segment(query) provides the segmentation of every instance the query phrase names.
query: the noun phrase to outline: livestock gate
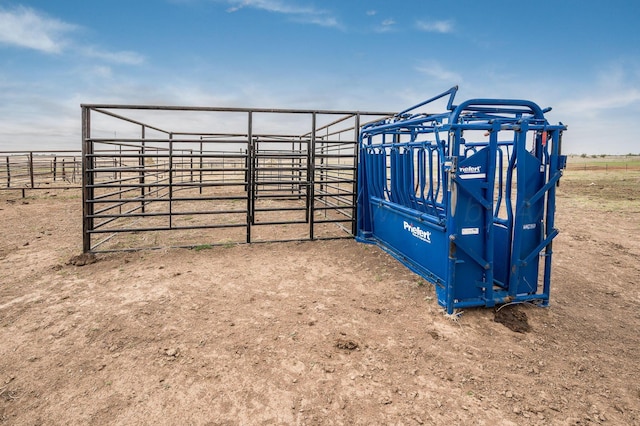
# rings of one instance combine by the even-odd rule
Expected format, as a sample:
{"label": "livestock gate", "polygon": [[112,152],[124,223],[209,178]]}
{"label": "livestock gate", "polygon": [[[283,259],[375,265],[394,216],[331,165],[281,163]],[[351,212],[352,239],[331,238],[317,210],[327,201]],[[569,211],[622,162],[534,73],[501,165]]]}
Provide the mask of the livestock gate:
{"label": "livestock gate", "polygon": [[362,125],[393,114],[380,112],[329,111],[106,105],[82,105],[83,191],[83,252],[103,252],[165,247],[204,247],[242,243],[340,238],[353,238],[356,231],[356,208],[358,135]]}
{"label": "livestock gate", "polygon": [[[357,240],[378,244],[414,271],[435,285],[438,301],[450,314],[460,308],[530,301],[545,306],[549,300],[552,248],[552,241],[558,232],[554,227],[555,191],[567,159],[560,154],[561,136],[566,127],[561,123],[553,126],[544,118],[547,111],[532,102],[523,100],[473,99],[454,106],[455,87],[444,93],[388,118],[363,126],[360,139],[358,218]],[[446,112],[437,114],[418,113],[417,110],[436,101],[443,102],[448,97]]]}

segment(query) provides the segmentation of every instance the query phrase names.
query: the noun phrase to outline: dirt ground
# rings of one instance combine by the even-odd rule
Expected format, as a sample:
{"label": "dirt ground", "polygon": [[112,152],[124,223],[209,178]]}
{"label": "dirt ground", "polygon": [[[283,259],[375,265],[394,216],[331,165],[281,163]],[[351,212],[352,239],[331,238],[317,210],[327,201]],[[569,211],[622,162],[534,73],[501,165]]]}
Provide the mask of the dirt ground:
{"label": "dirt ground", "polygon": [[[564,177],[558,195],[557,226],[562,233],[556,239],[550,308],[524,306],[502,308],[497,318],[492,309],[468,309],[455,321],[444,316],[431,287],[378,248],[348,240],[227,246],[201,250],[174,249],[100,255],[95,263],[81,266],[66,263],[81,251],[81,203],[77,189],[52,194],[0,192],[0,424],[25,425],[56,424],[393,424],[580,425],[593,424],[640,425],[640,175],[571,173]],[[507,318],[525,327],[515,332],[494,320]]]}

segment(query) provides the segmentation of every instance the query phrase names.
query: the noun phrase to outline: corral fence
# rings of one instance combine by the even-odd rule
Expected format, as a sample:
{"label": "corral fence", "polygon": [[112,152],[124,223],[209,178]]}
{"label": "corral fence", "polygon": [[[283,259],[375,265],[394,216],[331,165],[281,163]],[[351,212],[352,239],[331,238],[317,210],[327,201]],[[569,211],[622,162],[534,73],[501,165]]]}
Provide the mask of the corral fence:
{"label": "corral fence", "polygon": [[0,190],[21,190],[24,198],[26,190],[47,189],[57,189],[80,188],[82,178],[82,157],[80,151],[66,150],[56,151],[0,151]]}
{"label": "corral fence", "polygon": [[362,125],[393,114],[384,112],[322,111],[282,109],[210,108],[108,105],[82,105],[83,235],[83,252],[103,252],[166,247],[189,247],[203,249],[215,245],[261,242],[292,241],[353,237],[356,231],[356,220],[358,136]]}
{"label": "corral fence", "polygon": [[581,157],[568,156],[567,169],[569,171],[613,172],[618,171],[640,171],[640,156],[621,156],[605,158],[591,159],[585,159]]}

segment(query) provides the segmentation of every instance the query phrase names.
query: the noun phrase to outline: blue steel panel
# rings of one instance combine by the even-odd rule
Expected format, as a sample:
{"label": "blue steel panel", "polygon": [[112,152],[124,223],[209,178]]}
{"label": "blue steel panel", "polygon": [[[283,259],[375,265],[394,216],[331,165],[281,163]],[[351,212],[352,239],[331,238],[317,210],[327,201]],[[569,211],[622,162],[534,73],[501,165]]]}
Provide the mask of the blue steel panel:
{"label": "blue steel panel", "polygon": [[[524,203],[518,212],[515,222],[516,230],[521,236],[521,246],[519,252],[514,257],[518,260],[523,260],[539,245],[543,238],[543,225],[544,201],[540,199],[530,206]],[[522,189],[518,192],[518,197],[527,200],[537,193],[544,183],[544,175],[541,162],[529,152],[525,152],[523,158],[519,158],[518,166],[521,170],[525,181],[517,186]],[[520,273],[517,286],[517,294],[528,294],[537,292],[537,281],[539,261],[539,257],[535,256],[528,264],[519,266]]]}
{"label": "blue steel panel", "polygon": [[450,231],[455,237],[454,243],[456,247],[456,269],[453,300],[463,300],[482,297],[487,286],[493,284],[486,282],[485,275],[490,266],[487,262],[488,254],[486,243],[488,234],[492,229],[486,230],[487,216],[492,213],[482,204],[487,202],[486,198],[488,171],[488,155],[490,150],[485,148],[460,162],[458,166],[458,175],[456,179],[457,191],[457,201],[455,211],[451,212],[455,226]]}
{"label": "blue steel panel", "polygon": [[443,228],[436,225],[420,221],[415,216],[391,209],[384,205],[372,204],[374,228],[374,234],[376,238],[398,253],[403,255],[427,269],[440,279],[444,280],[446,276],[448,239]]}

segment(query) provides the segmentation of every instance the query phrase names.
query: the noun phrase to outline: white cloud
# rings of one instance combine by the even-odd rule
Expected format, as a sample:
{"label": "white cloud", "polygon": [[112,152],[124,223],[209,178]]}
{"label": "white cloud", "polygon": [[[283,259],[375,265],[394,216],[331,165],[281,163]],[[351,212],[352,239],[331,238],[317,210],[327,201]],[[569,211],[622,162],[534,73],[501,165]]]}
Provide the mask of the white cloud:
{"label": "white cloud", "polygon": [[64,48],[66,44],[64,39],[64,35],[78,28],[74,25],[52,18],[48,17],[30,8],[22,7],[18,7],[11,10],[0,8],[0,43],[8,45],[32,49],[48,53],[60,53]]}
{"label": "white cloud", "polygon": [[636,60],[632,60],[629,58],[623,58],[606,63],[598,64],[598,68],[596,71],[596,83],[599,88],[604,91],[624,91],[630,88],[632,89],[640,86],[640,63]]}
{"label": "white cloud", "polygon": [[604,112],[610,111],[616,109],[624,109],[633,106],[640,108],[640,90],[633,88],[627,90],[602,94],[599,96],[590,95],[579,98],[567,100],[558,105],[558,109],[569,111],[574,115],[585,116],[594,118],[599,116]]}
{"label": "white cloud", "polygon": [[383,33],[390,32],[394,30],[394,26],[396,23],[395,19],[389,18],[382,21],[379,27],[378,27],[374,30],[379,33]]}
{"label": "white cloud", "polygon": [[340,25],[336,18],[326,15],[327,16],[320,15],[316,16],[312,15],[303,15],[292,18],[296,22],[313,24],[325,27],[332,27],[336,28],[341,26]]}
{"label": "white cloud", "polygon": [[427,32],[444,33],[449,33],[453,32],[454,28],[453,22],[449,20],[444,21],[419,21],[415,24],[419,30]]}
{"label": "white cloud", "polygon": [[231,9],[235,11],[245,7],[259,9],[277,13],[290,14],[312,14],[318,12],[314,9],[291,5],[281,0],[225,0],[231,5]]}
{"label": "white cloud", "polygon": [[230,13],[236,12],[244,8],[250,8],[288,15],[296,22],[307,23],[328,27],[340,27],[339,22],[330,12],[310,6],[300,6],[284,0],[222,0],[231,6],[226,10]]}
{"label": "white cloud", "polygon": [[375,10],[368,10],[366,13],[367,16],[373,16],[377,14],[377,11]]}
{"label": "white cloud", "polygon": [[0,44],[32,49],[46,53],[56,54],[61,53],[65,50],[73,50],[83,56],[91,58],[98,58],[111,63],[134,65],[142,64],[145,60],[140,54],[130,51],[122,51],[112,52],[93,47],[86,47],[78,46],[65,39],[65,35],[79,29],[79,26],[61,21],[47,16],[33,9],[24,7],[18,7],[11,10],[0,8]]}
{"label": "white cloud", "polygon": [[96,66],[92,68],[91,73],[94,76],[102,78],[111,78],[112,76],[112,70],[110,67],[106,66]]}
{"label": "white cloud", "polygon": [[132,65],[138,65],[144,63],[144,57],[136,52],[130,51],[111,52],[98,49],[93,47],[82,49],[82,52],[85,56],[95,58],[101,59],[107,62],[119,64]]}
{"label": "white cloud", "polygon": [[44,89],[46,93],[25,92],[22,86],[5,88],[0,96],[0,115],[5,118],[0,127],[0,150],[32,150],[55,149],[79,149],[80,134],[79,103],[69,102],[68,94],[60,93],[60,97],[52,99],[46,87],[37,89]]}
{"label": "white cloud", "polygon": [[561,100],[559,107],[576,115],[593,118],[601,117],[604,113],[619,117],[622,114],[631,114],[635,116],[640,110],[640,65],[623,61],[617,61],[607,64],[602,64],[596,72],[595,78],[591,84],[586,85],[590,89],[577,94],[575,92]]}
{"label": "white cloud", "polygon": [[455,72],[445,69],[440,63],[436,62],[430,62],[429,64],[425,63],[414,68],[419,72],[433,78],[453,84],[457,84],[462,82],[462,76]]}

